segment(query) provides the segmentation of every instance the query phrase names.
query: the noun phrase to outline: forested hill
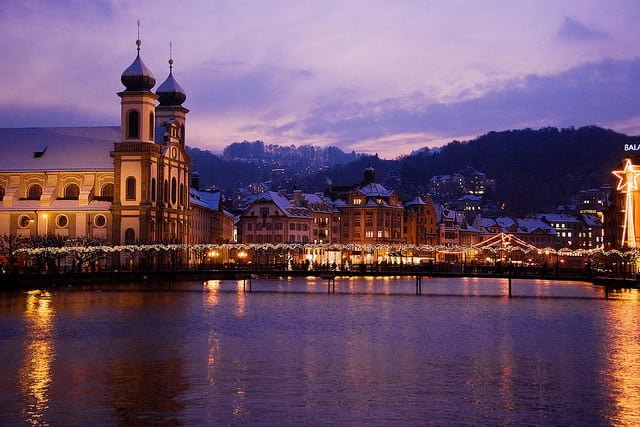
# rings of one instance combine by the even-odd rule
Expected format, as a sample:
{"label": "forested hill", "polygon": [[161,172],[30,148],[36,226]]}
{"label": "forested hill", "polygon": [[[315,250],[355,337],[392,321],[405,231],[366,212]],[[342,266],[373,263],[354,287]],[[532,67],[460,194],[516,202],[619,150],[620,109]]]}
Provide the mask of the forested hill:
{"label": "forested hill", "polygon": [[220,156],[195,148],[189,149],[194,169],[200,172],[202,186],[214,185],[225,190],[230,195],[242,186],[271,179],[273,168],[281,168],[285,171],[281,184],[290,191],[294,186],[308,192],[324,191],[330,182],[337,185],[355,184],[361,181],[364,168],[370,165],[376,168],[376,180],[406,196],[412,196],[419,192],[426,193],[429,177],[454,173],[468,165],[497,180],[495,199],[504,202],[509,213],[527,213],[552,208],[567,201],[581,189],[597,187],[612,182],[611,171],[625,154],[624,144],[640,144],[640,137],[632,137],[599,127],[591,126],[577,129],[573,128],[563,129],[552,128],[515,130],[492,132],[470,141],[454,141],[438,149],[423,149],[395,160],[382,160],[375,156],[366,156],[343,152],[336,148],[265,146],[261,141],[236,143],[225,149],[225,156]]}
{"label": "forested hill", "polygon": [[454,173],[468,165],[497,180],[495,199],[505,202],[508,212],[527,213],[549,208],[567,202],[568,198],[582,189],[596,187],[613,182],[611,171],[624,155],[624,144],[640,144],[640,139],[597,127],[591,126],[577,129],[573,128],[563,129],[552,128],[515,130],[488,133],[473,140],[464,142],[454,141],[441,148],[434,150],[424,149],[398,160],[386,161],[372,157],[360,160],[355,164],[335,167],[315,177],[310,177],[306,184],[313,190],[319,190],[325,187],[328,181],[338,184],[355,183],[355,168],[361,172],[368,162],[376,168],[377,181],[397,184],[397,190],[408,195],[426,191],[430,176]]}

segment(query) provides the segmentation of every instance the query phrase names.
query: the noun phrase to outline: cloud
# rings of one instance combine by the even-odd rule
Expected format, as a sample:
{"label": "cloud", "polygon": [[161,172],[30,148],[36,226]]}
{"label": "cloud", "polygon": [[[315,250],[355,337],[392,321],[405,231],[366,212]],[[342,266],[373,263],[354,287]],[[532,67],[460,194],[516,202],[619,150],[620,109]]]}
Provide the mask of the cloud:
{"label": "cloud", "polygon": [[481,134],[487,131],[523,127],[600,125],[604,126],[637,117],[640,105],[640,59],[626,61],[610,60],[587,64],[551,76],[530,75],[522,79],[508,81],[498,88],[477,97],[446,103],[432,103],[426,95],[417,92],[405,97],[389,98],[363,103],[335,100],[318,105],[303,119],[282,125],[262,128],[264,132],[275,139],[296,136],[300,140],[331,140],[335,144],[351,149],[355,147],[369,151],[387,151],[390,143],[406,148],[418,146],[422,133],[424,144],[439,138]]}
{"label": "cloud", "polygon": [[[290,69],[267,64],[259,64],[255,65],[238,62],[234,63],[224,63],[208,64],[193,71],[184,72],[184,82],[200,82],[197,92],[187,90],[190,101],[201,106],[201,113],[232,113],[240,111],[245,112],[259,112],[268,116],[268,111],[284,102],[295,88],[297,83],[305,82],[313,79],[315,75],[313,71],[306,69]],[[180,76],[176,75],[177,79],[181,80]]]}
{"label": "cloud", "polygon": [[560,27],[555,34],[555,38],[560,41],[577,42],[584,42],[603,41],[609,39],[610,36],[608,34],[595,29],[590,28],[573,18],[564,16],[565,17]]}

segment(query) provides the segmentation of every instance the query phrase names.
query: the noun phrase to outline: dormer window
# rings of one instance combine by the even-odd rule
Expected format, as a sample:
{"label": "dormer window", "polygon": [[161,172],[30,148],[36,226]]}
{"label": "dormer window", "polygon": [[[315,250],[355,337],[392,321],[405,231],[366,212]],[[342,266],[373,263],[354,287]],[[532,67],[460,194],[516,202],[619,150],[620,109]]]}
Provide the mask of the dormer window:
{"label": "dormer window", "polygon": [[43,156],[46,151],[48,146],[44,144],[37,146],[33,151],[33,157],[35,158],[39,158]]}
{"label": "dormer window", "polygon": [[64,198],[70,200],[78,200],[79,198],[80,189],[78,185],[73,183],[66,186],[64,192]]}
{"label": "dormer window", "polygon": [[34,184],[29,187],[29,188],[27,192],[27,199],[30,200],[40,200],[42,193],[42,187],[38,184]]}
{"label": "dormer window", "polygon": [[362,203],[362,199],[356,198],[354,199],[353,200],[353,205],[361,205]]}

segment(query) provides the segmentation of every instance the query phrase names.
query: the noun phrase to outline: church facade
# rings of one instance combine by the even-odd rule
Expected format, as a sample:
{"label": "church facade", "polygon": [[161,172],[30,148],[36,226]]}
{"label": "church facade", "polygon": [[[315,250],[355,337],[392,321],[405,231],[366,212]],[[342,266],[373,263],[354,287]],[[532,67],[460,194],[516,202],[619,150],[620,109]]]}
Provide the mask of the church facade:
{"label": "church facade", "polygon": [[154,93],[155,79],[140,57],[141,41],[137,40],[137,55],[133,62],[121,75],[124,90],[118,93],[121,109],[120,127],[10,128],[0,130],[0,150],[5,153],[0,158],[0,235],[27,237],[54,236],[73,238],[98,238],[112,244],[167,242],[183,243],[220,240],[214,236],[196,236],[192,227],[193,209],[202,210],[198,215],[216,216],[220,211],[200,202],[192,206],[190,199],[190,159],[185,150],[185,133],[188,110],[182,105],[187,96],[173,76],[173,59],[169,60],[169,75]]}

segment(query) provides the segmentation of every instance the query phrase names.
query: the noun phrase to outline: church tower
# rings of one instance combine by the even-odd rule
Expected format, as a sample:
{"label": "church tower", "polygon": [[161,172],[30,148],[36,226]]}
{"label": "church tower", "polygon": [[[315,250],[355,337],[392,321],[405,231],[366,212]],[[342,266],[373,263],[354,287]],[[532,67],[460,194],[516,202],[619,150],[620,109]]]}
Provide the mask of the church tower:
{"label": "church tower", "polygon": [[158,88],[155,94],[151,91],[155,84],[155,78],[140,57],[141,40],[137,39],[137,55],[133,63],[123,72],[121,80],[126,89],[118,94],[121,99],[121,117],[122,141],[115,144],[113,153],[115,186],[113,207],[114,229],[114,243],[119,244],[164,242],[169,243],[188,243],[191,214],[189,204],[189,176],[190,160],[185,151],[185,123],[188,110],[181,105],[186,99],[186,94],[173,76],[173,60],[170,55],[168,77]]}
{"label": "church tower", "polygon": [[155,110],[157,96],[151,90],[155,84],[155,79],[152,73],[143,62],[140,53],[141,42],[139,38],[136,42],[137,48],[137,55],[133,62],[122,74],[121,81],[126,89],[118,94],[121,99],[121,126],[122,138],[120,143],[116,143],[112,154],[114,158],[114,177],[115,181],[113,209],[114,227],[113,239],[115,244],[128,244],[136,242],[149,242],[155,240],[154,230],[155,226],[153,212],[157,191],[154,177],[161,151],[160,147],[155,142],[156,123]]}
{"label": "church tower", "polygon": [[185,150],[185,130],[186,114],[190,111],[182,106],[186,98],[186,94],[173,75],[173,59],[170,51],[169,68],[169,74],[164,82],[158,87],[156,94],[160,105],[156,109],[156,118],[158,125],[158,132],[162,132],[162,153],[159,159],[158,168],[158,184],[162,191],[158,196],[162,200],[159,204],[158,219],[159,223],[158,234],[160,240],[184,243],[188,243],[191,223],[191,212],[189,204],[189,181],[190,159]]}

